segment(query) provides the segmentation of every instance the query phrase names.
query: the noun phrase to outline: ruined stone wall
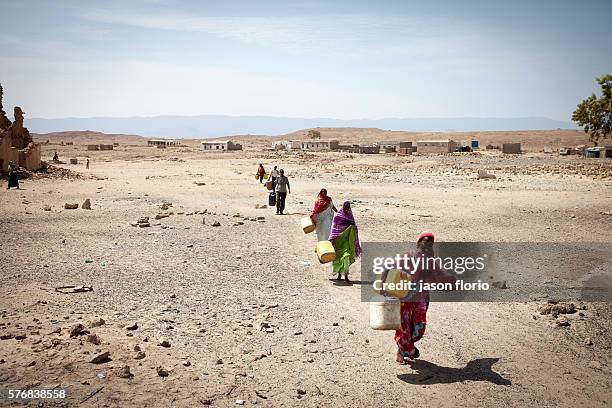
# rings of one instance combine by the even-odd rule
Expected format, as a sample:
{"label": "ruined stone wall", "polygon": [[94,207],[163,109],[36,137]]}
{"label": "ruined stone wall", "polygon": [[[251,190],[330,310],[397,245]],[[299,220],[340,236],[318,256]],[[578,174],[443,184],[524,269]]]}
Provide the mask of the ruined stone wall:
{"label": "ruined stone wall", "polygon": [[7,172],[9,161],[29,170],[37,170],[41,168],[41,150],[39,145],[34,143],[28,129],[23,126],[24,117],[24,113],[20,107],[14,107],[14,115],[15,121],[11,122],[6,116],[2,104],[3,90],[0,84],[0,166],[3,171]]}

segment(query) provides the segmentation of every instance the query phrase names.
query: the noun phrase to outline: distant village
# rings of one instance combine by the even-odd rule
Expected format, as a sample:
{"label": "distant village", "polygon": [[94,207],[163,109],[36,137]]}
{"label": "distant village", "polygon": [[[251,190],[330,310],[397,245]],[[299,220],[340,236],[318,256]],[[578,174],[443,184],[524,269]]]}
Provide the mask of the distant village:
{"label": "distant village", "polygon": [[[317,152],[336,151],[363,154],[373,154],[396,153],[401,155],[424,154],[445,154],[457,152],[470,152],[482,150],[478,139],[474,138],[466,142],[458,142],[450,139],[407,141],[389,141],[366,144],[342,144],[336,139],[286,140],[279,140],[271,143],[270,149],[274,151],[300,152]],[[558,149],[545,148],[543,152],[551,154],[556,152],[560,155],[582,155],[588,158],[612,158],[612,146],[587,147],[585,144],[571,147],[562,147]],[[202,151],[218,152],[239,151],[243,149],[241,144],[228,140],[205,140],[200,142]],[[483,150],[492,151],[499,151],[505,154],[522,154],[521,143],[505,143],[498,145],[487,144]],[[149,146],[160,148],[180,146],[181,140],[163,139],[152,139],[147,142]]]}

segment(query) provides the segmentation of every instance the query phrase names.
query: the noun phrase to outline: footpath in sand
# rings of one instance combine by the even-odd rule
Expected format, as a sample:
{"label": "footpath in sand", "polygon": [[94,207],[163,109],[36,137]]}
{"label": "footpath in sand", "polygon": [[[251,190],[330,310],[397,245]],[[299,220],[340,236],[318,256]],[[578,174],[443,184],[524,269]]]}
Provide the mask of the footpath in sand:
{"label": "footpath in sand", "polygon": [[[318,189],[326,187],[338,206],[345,199],[360,200],[353,207],[363,241],[413,241],[416,234],[427,228],[446,241],[490,241],[611,242],[608,214],[612,204],[610,182],[576,176],[507,174],[498,171],[498,180],[474,180],[474,175],[455,171],[440,158],[398,166],[394,158],[374,158],[380,163],[360,163],[387,170],[361,177],[358,163],[348,160],[329,164],[288,157],[277,163],[290,175],[292,191],[287,200],[288,216],[275,216],[272,208],[256,209],[256,204],[266,204],[266,192],[253,177],[257,163],[273,164],[271,158],[228,156],[224,159],[184,157],[178,160],[120,160],[93,163],[86,179],[44,179],[22,182],[23,190],[0,192],[0,279],[0,387],[62,387],[71,392],[65,406],[145,406],[227,406],[244,401],[244,405],[281,406],[583,406],[606,407],[612,402],[610,357],[610,305],[587,303],[581,312],[562,316],[570,325],[558,325],[556,317],[538,314],[537,303],[431,303],[426,334],[419,346],[423,357],[412,366],[396,366],[393,333],[370,330],[367,305],[360,302],[360,286],[332,283],[329,265],[319,265],[314,254],[315,237],[301,233],[298,220],[309,212]],[[89,284],[91,292],[64,294],[53,291],[54,286]],[[93,210],[64,210],[64,203],[80,203],[90,197]],[[150,228],[129,225],[148,215]],[[359,279],[358,263],[352,267],[352,279]]]}

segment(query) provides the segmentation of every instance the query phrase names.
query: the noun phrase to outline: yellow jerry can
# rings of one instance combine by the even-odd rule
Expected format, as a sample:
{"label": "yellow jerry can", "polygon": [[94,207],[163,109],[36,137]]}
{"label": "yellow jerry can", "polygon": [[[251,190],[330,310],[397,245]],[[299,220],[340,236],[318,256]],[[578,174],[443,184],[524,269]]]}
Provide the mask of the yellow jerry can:
{"label": "yellow jerry can", "polygon": [[312,220],[310,216],[301,219],[301,226],[303,230],[304,233],[307,234],[313,232],[316,228],[316,227]]}
{"label": "yellow jerry can", "polygon": [[319,241],[316,246],[316,251],[318,258],[321,263],[327,263],[331,262],[335,260],[336,255],[332,242],[325,240],[327,241]]}

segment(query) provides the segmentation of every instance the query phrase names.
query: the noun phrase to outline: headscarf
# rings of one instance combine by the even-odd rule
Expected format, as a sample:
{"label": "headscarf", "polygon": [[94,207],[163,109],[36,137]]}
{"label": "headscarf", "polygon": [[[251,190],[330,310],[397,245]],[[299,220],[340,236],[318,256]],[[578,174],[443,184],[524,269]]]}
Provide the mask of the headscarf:
{"label": "headscarf", "polygon": [[355,221],[353,215],[350,205],[350,201],[345,201],[342,206],[342,207],[335,215],[332,222],[332,229],[329,238],[330,242],[331,241],[338,237],[343,231],[351,225],[355,226],[354,227],[355,233],[355,256],[359,257],[361,250],[358,233],[358,229]]}
{"label": "headscarf", "polygon": [[331,202],[332,201],[331,197],[327,196],[327,191],[325,188],[321,189],[317,197],[317,200],[315,201],[313,210],[311,214],[311,218],[315,217],[315,215],[324,211]]}

